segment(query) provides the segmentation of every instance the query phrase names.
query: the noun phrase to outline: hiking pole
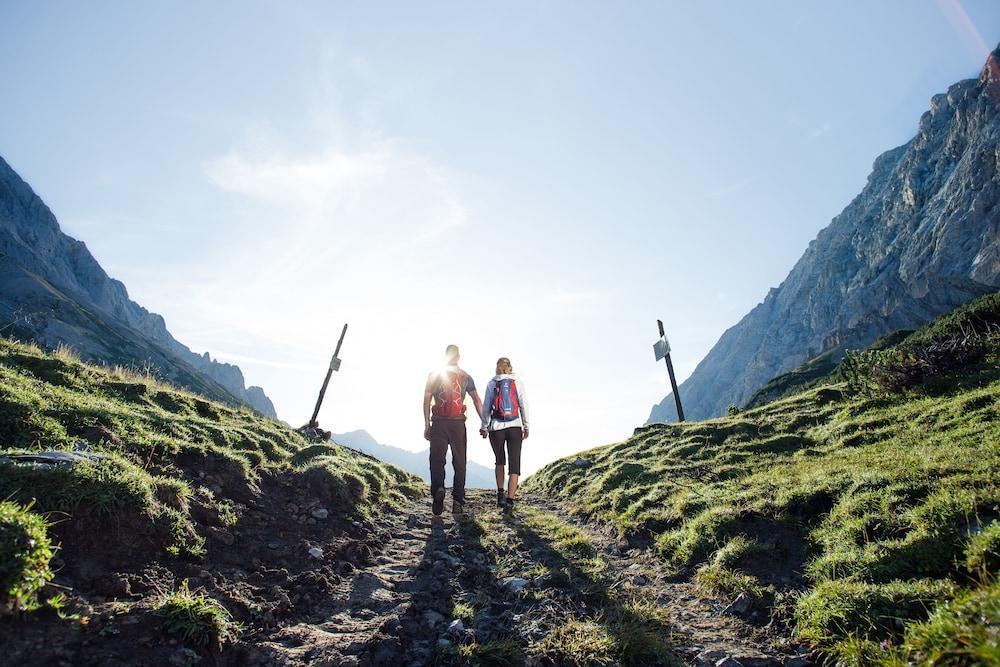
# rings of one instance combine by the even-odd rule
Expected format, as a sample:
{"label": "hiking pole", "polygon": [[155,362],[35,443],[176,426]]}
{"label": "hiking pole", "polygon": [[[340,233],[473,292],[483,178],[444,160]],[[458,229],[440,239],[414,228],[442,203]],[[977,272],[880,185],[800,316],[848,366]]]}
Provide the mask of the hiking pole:
{"label": "hiking pole", "polygon": [[341,364],[341,360],[338,356],[348,327],[348,323],[345,323],[338,341],[328,369],[325,376],[313,413],[308,426],[312,428],[318,428],[318,416],[327,388],[333,372],[339,370]]}
{"label": "hiking pole", "polygon": [[679,423],[685,420],[678,389],[676,382],[670,354],[670,348],[669,343],[666,337],[662,320],[657,320],[658,327],[660,338],[654,345],[654,351],[657,362],[661,358],[665,359],[667,369],[673,396],[675,401],[676,409]]}

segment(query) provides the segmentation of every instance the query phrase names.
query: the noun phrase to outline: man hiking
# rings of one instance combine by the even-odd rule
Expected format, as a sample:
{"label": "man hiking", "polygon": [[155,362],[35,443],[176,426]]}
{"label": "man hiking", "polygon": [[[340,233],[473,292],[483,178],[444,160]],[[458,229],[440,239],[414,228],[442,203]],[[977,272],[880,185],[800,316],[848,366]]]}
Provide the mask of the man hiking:
{"label": "man hiking", "polygon": [[457,345],[449,345],[446,349],[446,367],[440,371],[430,374],[426,383],[423,404],[423,412],[425,424],[424,437],[430,441],[430,465],[432,505],[434,515],[440,515],[443,511],[445,496],[445,458],[450,445],[454,477],[452,492],[453,500],[452,513],[460,514],[464,511],[467,444],[465,395],[471,395],[478,416],[482,417],[482,404],[472,377],[458,366],[460,355]]}

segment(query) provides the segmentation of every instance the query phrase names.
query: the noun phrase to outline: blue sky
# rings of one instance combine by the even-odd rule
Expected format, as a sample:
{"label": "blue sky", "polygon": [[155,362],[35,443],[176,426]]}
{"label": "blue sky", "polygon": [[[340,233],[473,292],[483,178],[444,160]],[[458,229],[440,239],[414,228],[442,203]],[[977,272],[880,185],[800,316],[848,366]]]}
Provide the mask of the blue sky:
{"label": "blue sky", "polygon": [[[665,372],[651,357],[657,317],[665,320],[679,373],[685,377],[723,332],[779,284],[811,239],[858,193],[877,154],[910,139],[931,95],[979,71],[988,49],[1000,42],[1000,2],[911,0],[891,2],[505,3],[131,3],[5,2],[0,7],[0,152],[49,204],[68,233],[83,240],[111,275],[125,281],[134,300],[165,316],[172,333],[195,350],[239,363],[250,382],[265,386],[282,418],[297,424],[307,418],[340,324],[350,321],[342,372],[334,380],[321,421],[336,430],[365,428],[381,441],[412,449],[420,447],[422,383],[450,341],[463,346],[465,365],[483,385],[497,356],[508,355],[525,379],[536,415],[524,468],[628,435],[666,392]],[[469,456],[490,465],[489,450],[475,440]]]}

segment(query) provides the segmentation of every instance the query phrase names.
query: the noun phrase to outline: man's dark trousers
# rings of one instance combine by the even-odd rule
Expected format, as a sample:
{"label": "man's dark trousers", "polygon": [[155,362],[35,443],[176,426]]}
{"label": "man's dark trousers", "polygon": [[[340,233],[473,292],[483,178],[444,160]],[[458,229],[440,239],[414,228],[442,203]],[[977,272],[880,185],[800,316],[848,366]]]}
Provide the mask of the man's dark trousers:
{"label": "man's dark trousers", "polygon": [[431,490],[432,498],[438,488],[444,487],[446,455],[450,444],[454,476],[452,494],[456,501],[464,503],[465,496],[467,440],[466,423],[464,419],[436,419],[432,421],[430,436],[430,456]]}

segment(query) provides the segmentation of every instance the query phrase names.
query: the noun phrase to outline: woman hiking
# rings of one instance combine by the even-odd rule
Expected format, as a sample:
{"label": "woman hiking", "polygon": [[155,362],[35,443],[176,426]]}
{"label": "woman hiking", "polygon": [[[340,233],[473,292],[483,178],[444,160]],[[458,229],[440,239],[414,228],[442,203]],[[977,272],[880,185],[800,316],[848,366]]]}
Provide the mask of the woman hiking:
{"label": "woman hiking", "polygon": [[[497,492],[497,506],[509,510],[513,508],[518,484],[522,441],[529,436],[528,410],[523,383],[514,373],[509,358],[503,357],[497,360],[495,377],[488,382],[483,406],[481,436],[488,436],[495,455]],[[505,449],[509,462],[509,476],[506,494],[504,488]]]}

